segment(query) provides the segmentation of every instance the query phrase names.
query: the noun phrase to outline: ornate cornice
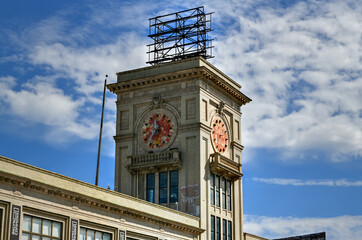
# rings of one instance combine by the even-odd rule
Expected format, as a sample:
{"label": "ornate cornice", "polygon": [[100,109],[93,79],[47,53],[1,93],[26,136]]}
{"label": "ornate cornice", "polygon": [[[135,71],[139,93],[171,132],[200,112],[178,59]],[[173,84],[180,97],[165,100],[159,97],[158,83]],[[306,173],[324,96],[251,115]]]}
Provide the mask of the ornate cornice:
{"label": "ornate cornice", "polygon": [[217,87],[221,89],[225,92],[230,96],[237,100],[242,106],[252,100],[234,87],[224,79],[218,76],[206,67],[196,67],[185,70],[169,73],[161,74],[149,77],[141,78],[131,80],[116,82],[118,83],[108,84],[107,87],[110,91],[116,94],[120,94],[132,90],[137,90],[155,84],[169,83],[179,81],[200,78],[215,85]]}

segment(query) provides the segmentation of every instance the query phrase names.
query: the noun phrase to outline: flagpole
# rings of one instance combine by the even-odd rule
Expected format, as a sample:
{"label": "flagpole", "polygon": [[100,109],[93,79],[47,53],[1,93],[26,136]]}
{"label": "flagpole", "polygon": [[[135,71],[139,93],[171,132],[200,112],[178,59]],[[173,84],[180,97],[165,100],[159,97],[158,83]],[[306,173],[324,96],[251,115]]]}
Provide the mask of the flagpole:
{"label": "flagpole", "polygon": [[105,97],[106,89],[107,79],[108,75],[107,74],[104,83],[103,99],[102,106],[101,122],[100,127],[99,141],[98,150],[97,165],[96,176],[95,185],[98,186],[99,170],[100,161],[101,143],[102,137],[103,121],[104,113]]}

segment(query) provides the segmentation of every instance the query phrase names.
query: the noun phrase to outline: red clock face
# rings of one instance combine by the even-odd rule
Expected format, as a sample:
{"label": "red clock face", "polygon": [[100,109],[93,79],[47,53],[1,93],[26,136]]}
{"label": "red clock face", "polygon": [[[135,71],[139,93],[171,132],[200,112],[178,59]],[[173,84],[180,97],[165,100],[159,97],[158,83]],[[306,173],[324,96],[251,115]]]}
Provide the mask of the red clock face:
{"label": "red clock face", "polygon": [[153,149],[161,149],[167,146],[170,142],[173,137],[175,130],[175,124],[172,118],[161,112],[154,112],[149,115],[147,115],[143,123],[142,130],[142,141],[148,148]]}
{"label": "red clock face", "polygon": [[212,137],[212,141],[216,151],[220,153],[224,153],[226,150],[228,146],[228,135],[226,127],[224,123],[220,118],[217,118],[213,121],[212,126],[212,131],[211,133]]}

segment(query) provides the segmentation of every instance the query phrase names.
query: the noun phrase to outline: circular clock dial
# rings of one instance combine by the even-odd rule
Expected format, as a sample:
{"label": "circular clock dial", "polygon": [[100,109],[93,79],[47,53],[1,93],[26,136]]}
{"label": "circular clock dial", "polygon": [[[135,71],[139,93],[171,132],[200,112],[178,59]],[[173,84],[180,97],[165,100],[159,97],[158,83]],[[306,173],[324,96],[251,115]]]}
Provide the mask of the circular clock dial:
{"label": "circular clock dial", "polygon": [[213,145],[216,151],[220,153],[224,153],[226,150],[228,146],[228,134],[227,129],[225,124],[221,118],[217,118],[213,120],[212,127],[212,133],[211,131]]}
{"label": "circular clock dial", "polygon": [[176,128],[175,118],[168,114],[164,111],[158,110],[160,111],[152,111],[144,117],[142,122],[141,131],[142,131],[140,140],[146,148],[151,149],[157,150],[161,150],[167,147],[171,144],[173,139],[174,139]]}

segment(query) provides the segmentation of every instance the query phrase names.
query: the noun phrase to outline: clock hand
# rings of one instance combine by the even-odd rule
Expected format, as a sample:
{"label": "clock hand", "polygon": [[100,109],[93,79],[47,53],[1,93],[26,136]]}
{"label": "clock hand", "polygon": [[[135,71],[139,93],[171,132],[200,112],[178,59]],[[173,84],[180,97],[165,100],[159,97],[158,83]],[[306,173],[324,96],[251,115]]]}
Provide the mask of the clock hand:
{"label": "clock hand", "polygon": [[154,119],[155,130],[158,130],[159,125],[157,123],[156,119]]}
{"label": "clock hand", "polygon": [[152,133],[147,142],[148,145],[152,139],[152,138],[156,131],[156,130],[155,128],[152,132]]}
{"label": "clock hand", "polygon": [[154,119],[154,123],[155,127],[153,131],[152,132],[152,133],[147,142],[148,145],[150,142],[151,139],[152,141],[152,138],[157,131],[158,134],[158,129],[159,125],[158,127],[156,119]]}

